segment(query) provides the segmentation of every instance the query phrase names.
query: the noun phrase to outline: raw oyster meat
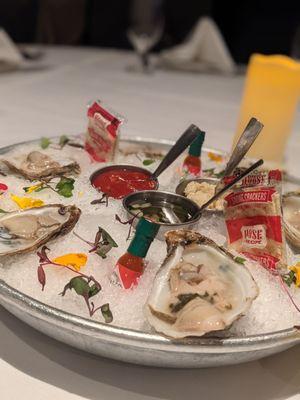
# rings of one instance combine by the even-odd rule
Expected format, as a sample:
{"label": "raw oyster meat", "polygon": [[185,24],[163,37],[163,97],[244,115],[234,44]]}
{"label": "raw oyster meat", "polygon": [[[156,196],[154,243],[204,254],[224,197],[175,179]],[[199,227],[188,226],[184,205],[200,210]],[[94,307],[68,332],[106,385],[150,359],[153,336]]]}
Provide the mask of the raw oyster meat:
{"label": "raw oyster meat", "polygon": [[75,225],[80,217],[81,211],[75,206],[66,206],[59,204],[54,204],[37,208],[33,208],[25,210],[2,214],[0,218],[0,257],[22,253],[33,250],[46,243],[55,237],[68,233]]}
{"label": "raw oyster meat", "polygon": [[29,180],[36,180],[44,178],[51,178],[67,174],[76,173],[76,174],[80,173],[80,167],[78,163],[74,161],[70,160],[57,160],[41,152],[37,151],[32,151],[22,160],[17,160],[17,162],[13,162],[3,159],[1,160],[11,171],[20,175]]}
{"label": "raw oyster meat", "polygon": [[165,236],[168,250],[167,256],[156,276],[151,292],[146,305],[146,315],[150,324],[157,331],[169,337],[178,339],[190,336],[201,336],[209,332],[223,330],[229,327],[237,319],[245,314],[258,294],[258,288],[247,268],[234,261],[234,256],[222,248],[218,246],[211,240],[194,231],[184,230],[168,231]]}
{"label": "raw oyster meat", "polygon": [[292,246],[296,249],[300,249],[300,191],[296,191],[287,193],[283,197],[283,203],[282,201],[283,209],[283,213],[284,229],[287,239]]}

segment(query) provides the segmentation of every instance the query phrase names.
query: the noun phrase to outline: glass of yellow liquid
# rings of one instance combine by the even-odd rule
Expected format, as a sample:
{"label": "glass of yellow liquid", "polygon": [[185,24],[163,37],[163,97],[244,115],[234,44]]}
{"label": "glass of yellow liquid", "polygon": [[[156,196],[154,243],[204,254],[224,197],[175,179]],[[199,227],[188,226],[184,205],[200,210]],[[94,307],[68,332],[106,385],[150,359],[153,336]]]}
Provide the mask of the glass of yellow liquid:
{"label": "glass of yellow liquid", "polygon": [[237,131],[234,138],[233,147],[236,144],[242,132],[250,118],[254,117],[261,121],[265,126],[259,136],[249,151],[247,155],[252,158],[262,158],[272,166],[281,167],[283,164],[285,148],[293,123],[298,100],[300,93],[300,64],[287,56],[277,55],[266,56],[257,54],[251,56],[247,71],[244,93],[242,101]]}

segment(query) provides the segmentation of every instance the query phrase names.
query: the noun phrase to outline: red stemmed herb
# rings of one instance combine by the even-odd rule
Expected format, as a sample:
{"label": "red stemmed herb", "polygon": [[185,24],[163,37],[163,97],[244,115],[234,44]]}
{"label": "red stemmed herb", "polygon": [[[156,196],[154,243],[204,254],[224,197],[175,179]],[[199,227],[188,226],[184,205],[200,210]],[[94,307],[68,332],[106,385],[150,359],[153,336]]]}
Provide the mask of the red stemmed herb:
{"label": "red stemmed herb", "polygon": [[100,227],[98,227],[98,230],[95,236],[94,242],[89,241],[85,239],[80,236],[75,232],[73,232],[76,237],[88,244],[91,248],[88,253],[95,253],[104,259],[107,257],[107,253],[113,248],[119,247],[118,246],[114,239],[109,235],[107,231]]}
{"label": "red stemmed herb", "polygon": [[104,192],[100,199],[93,200],[90,204],[92,205],[101,204],[106,204],[106,207],[108,207],[108,205],[109,195],[105,193]]}
{"label": "red stemmed herb", "polygon": [[59,294],[64,297],[67,291],[74,289],[75,293],[83,297],[88,309],[90,317],[91,317],[100,309],[106,323],[112,322],[113,318],[110,308],[108,303],[105,304],[98,307],[95,307],[94,303],[90,299],[101,291],[101,287],[100,283],[92,276],[89,276],[78,271],[69,266],[68,266],[54,262],[48,257],[47,252],[51,250],[45,246],[43,246],[41,250],[37,252],[39,259],[39,265],[37,270],[38,280],[42,287],[42,290],[44,290],[46,283],[46,276],[45,272],[44,267],[50,265],[58,266],[66,268],[78,275],[74,277],[65,285],[63,291]]}
{"label": "red stemmed herb", "polygon": [[139,218],[139,214],[138,214],[134,216],[128,220],[126,221],[122,221],[120,217],[116,214],[115,215],[115,220],[116,220],[120,223],[124,225],[130,225],[128,233],[126,240],[129,240],[130,238],[133,226],[133,222],[134,222],[136,218]]}

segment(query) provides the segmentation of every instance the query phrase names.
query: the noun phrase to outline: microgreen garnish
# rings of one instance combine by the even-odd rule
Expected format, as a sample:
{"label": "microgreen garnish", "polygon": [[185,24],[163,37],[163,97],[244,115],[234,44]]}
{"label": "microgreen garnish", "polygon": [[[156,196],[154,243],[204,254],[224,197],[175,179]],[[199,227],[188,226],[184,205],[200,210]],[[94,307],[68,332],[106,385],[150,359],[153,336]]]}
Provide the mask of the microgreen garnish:
{"label": "microgreen garnish", "polygon": [[98,230],[95,236],[94,242],[91,242],[85,239],[80,236],[75,232],[73,232],[76,237],[77,237],[86,243],[91,246],[89,253],[95,253],[104,259],[107,257],[107,253],[113,248],[119,247],[118,246],[114,239],[109,235],[107,231],[100,227],[98,227]]}
{"label": "microgreen garnish", "polygon": [[152,159],[145,159],[144,161],[143,159],[143,164],[144,166],[148,166],[154,163],[156,161]]}
{"label": "microgreen garnish", "polygon": [[65,135],[61,135],[59,141],[59,145],[61,148],[61,149],[71,140]]}
{"label": "microgreen garnish", "polygon": [[223,178],[224,176],[225,170],[223,170],[219,172],[214,174],[214,178],[215,177],[219,179]]}
{"label": "microgreen garnish", "polygon": [[67,198],[72,197],[74,188],[74,184],[75,180],[73,178],[61,177],[60,181],[56,184],[55,188],[58,194],[59,194],[62,196]]}
{"label": "microgreen garnish", "polygon": [[106,204],[106,207],[108,207],[108,201],[109,197],[108,194],[104,193],[103,194],[100,199],[96,199],[94,200],[90,203],[91,205],[102,204]]}
{"label": "microgreen garnish", "polygon": [[122,221],[118,214],[115,214],[115,219],[120,223],[124,225],[130,225],[128,233],[126,240],[126,242],[130,238],[134,220],[139,217],[139,214],[137,214],[133,217],[126,221]]}
{"label": "microgreen garnish", "polygon": [[88,277],[78,276],[71,279],[65,286],[63,290],[60,294],[63,298],[67,291],[74,289],[76,294],[83,297],[88,309],[91,318],[97,311],[101,309],[102,306],[96,307],[92,301],[89,299],[94,296],[100,292],[101,288],[100,284],[96,282],[91,284],[91,280]]}
{"label": "microgreen garnish", "polygon": [[32,186],[24,187],[23,188],[23,189],[26,193],[39,192],[48,188],[60,195],[67,198],[72,197],[73,193],[75,180],[73,178],[69,178],[62,176],[64,177],[61,177],[59,182],[54,187],[50,185],[53,184],[51,185],[55,184],[50,180],[44,179]]}
{"label": "microgreen garnish", "polygon": [[293,270],[289,271],[289,273],[283,275],[282,278],[285,283],[290,287],[293,284],[291,283],[296,283],[296,274]]}
{"label": "microgreen garnish", "polygon": [[234,261],[240,264],[244,265],[244,264],[246,260],[247,259],[245,259],[241,257],[237,257],[239,256],[235,257]]}
{"label": "microgreen garnish", "polygon": [[[47,252],[51,250],[44,245],[41,250],[37,252],[39,259],[39,265],[37,270],[38,280],[42,287],[42,290],[44,290],[46,283],[46,276],[44,268],[46,266],[52,265],[66,268],[78,275],[74,277],[65,285],[63,291],[59,294],[64,297],[67,291],[74,289],[75,293],[83,297],[87,306],[89,313],[91,318],[98,310],[102,310],[101,311],[106,323],[111,322],[113,318],[112,314],[109,308],[109,304],[103,304],[102,306],[96,307],[90,299],[101,291],[101,285],[93,276],[89,276],[78,271],[67,265],[57,263],[49,259]],[[106,309],[106,315],[103,314],[102,308],[104,308],[104,313]],[[109,313],[111,314],[109,319]]]}
{"label": "microgreen garnish", "polygon": [[42,287],[42,291],[44,290],[46,283],[46,275],[42,265],[41,263],[38,267],[37,272],[38,276],[38,280]]}
{"label": "microgreen garnish", "polygon": [[[101,287],[99,283],[96,281],[94,277],[90,276],[88,276],[78,271],[67,265],[57,263],[49,259],[48,254],[47,256],[47,251],[51,251],[50,250],[47,246],[43,246],[41,250],[37,252],[37,254],[39,258],[39,265],[38,270],[41,266],[43,268],[44,266],[51,265],[63,267],[68,269],[86,279],[93,282]],[[44,290],[45,282],[43,283],[39,282],[42,284]]]}
{"label": "microgreen garnish", "polygon": [[215,168],[211,168],[203,170],[203,174],[204,172],[207,176],[216,178],[221,179],[223,177],[224,177],[225,170],[223,170],[219,172],[215,172]]}
{"label": "microgreen garnish", "polygon": [[42,137],[40,141],[40,145],[42,149],[47,149],[51,143],[50,139],[46,137]]}
{"label": "microgreen garnish", "polygon": [[113,320],[113,315],[111,311],[108,303],[105,304],[100,307],[101,311],[101,312],[104,318],[106,323],[111,323]]}

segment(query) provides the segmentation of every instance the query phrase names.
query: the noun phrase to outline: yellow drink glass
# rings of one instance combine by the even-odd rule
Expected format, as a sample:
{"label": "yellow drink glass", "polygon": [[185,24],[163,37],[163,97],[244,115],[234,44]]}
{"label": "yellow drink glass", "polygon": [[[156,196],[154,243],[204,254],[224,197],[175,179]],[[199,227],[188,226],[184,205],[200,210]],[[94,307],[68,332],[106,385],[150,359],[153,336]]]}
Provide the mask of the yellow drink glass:
{"label": "yellow drink glass", "polygon": [[264,128],[255,142],[249,151],[247,156],[254,158],[262,158],[266,161],[275,166],[282,166],[286,144],[291,131],[297,104],[300,93],[300,64],[287,56],[277,55],[268,56],[257,54],[253,54],[250,59],[247,71],[244,93],[242,101],[237,131],[235,135],[233,145],[235,145],[243,130],[251,117],[255,117],[264,124]]}

